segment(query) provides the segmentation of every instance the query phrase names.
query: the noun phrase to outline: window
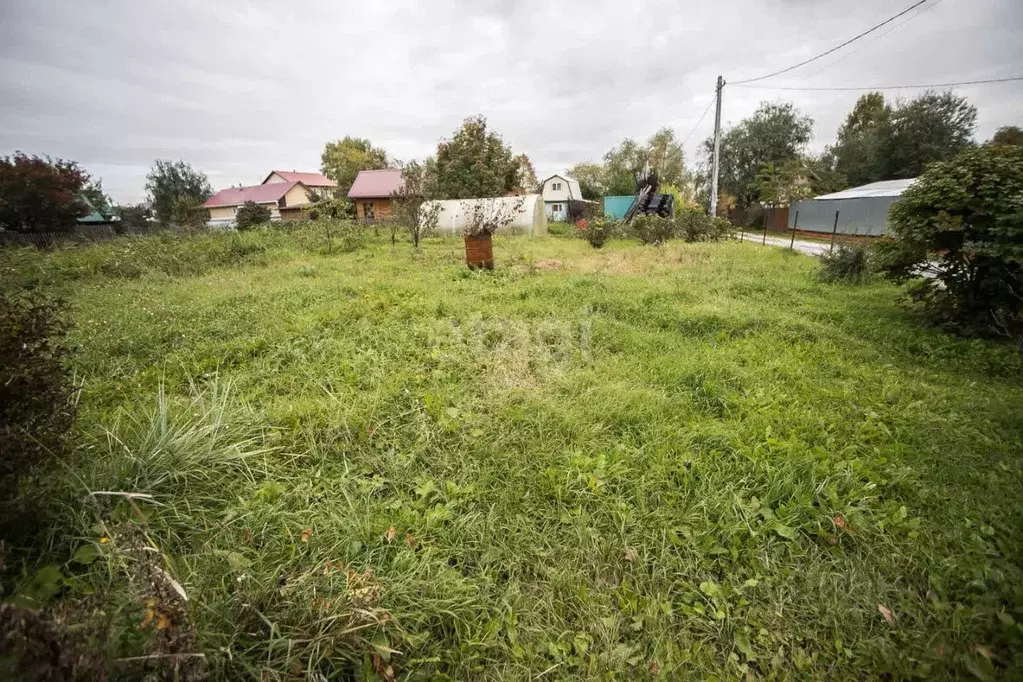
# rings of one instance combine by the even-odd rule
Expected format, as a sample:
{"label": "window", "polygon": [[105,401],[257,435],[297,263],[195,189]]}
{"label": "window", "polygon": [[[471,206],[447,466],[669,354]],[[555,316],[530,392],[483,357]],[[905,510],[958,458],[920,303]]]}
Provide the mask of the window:
{"label": "window", "polygon": [[552,191],[560,191],[562,187],[562,183],[558,182],[554,182],[556,183],[552,183]]}
{"label": "window", "polygon": [[369,201],[363,203],[363,217],[370,220],[374,219],[374,207],[373,202]]}
{"label": "window", "polygon": [[553,212],[556,213],[560,213],[562,209],[561,205],[559,204],[554,204],[552,207]]}

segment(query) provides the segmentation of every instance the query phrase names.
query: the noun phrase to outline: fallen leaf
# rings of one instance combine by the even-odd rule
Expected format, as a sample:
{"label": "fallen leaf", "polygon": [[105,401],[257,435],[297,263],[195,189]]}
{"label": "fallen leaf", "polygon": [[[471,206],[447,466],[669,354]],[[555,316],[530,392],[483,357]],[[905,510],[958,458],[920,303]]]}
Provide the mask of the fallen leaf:
{"label": "fallen leaf", "polygon": [[637,554],[635,550],[629,547],[626,551],[624,556],[625,560],[631,563],[636,561],[637,557]]}
{"label": "fallen leaf", "polygon": [[655,660],[651,662],[649,668],[650,672],[653,676],[657,676],[660,674],[661,668],[660,664]]}
{"label": "fallen leaf", "polygon": [[392,526],[387,530],[386,537],[388,542],[391,542],[394,538],[396,534],[396,529]]}
{"label": "fallen leaf", "polygon": [[945,650],[944,643],[938,643],[934,648],[935,654],[939,657],[943,657]]}
{"label": "fallen leaf", "polygon": [[414,537],[408,532],[406,532],[405,539],[406,545],[410,548],[415,548],[417,543]]}
{"label": "fallen leaf", "polygon": [[895,618],[892,613],[891,610],[883,605],[879,604],[877,606],[878,610],[890,626],[895,626]]}
{"label": "fallen leaf", "polygon": [[988,659],[992,659],[993,655],[992,651],[987,647],[980,644],[974,645],[974,650]]}
{"label": "fallen leaf", "polygon": [[838,530],[847,532],[852,533],[853,531],[852,527],[848,523],[841,515],[835,515],[831,520],[833,524]]}
{"label": "fallen leaf", "polygon": [[106,544],[110,542],[109,538],[104,536],[99,539],[100,544]]}
{"label": "fallen leaf", "polygon": [[301,535],[301,542],[306,543],[308,542],[310,537],[312,533],[312,529],[305,529]]}

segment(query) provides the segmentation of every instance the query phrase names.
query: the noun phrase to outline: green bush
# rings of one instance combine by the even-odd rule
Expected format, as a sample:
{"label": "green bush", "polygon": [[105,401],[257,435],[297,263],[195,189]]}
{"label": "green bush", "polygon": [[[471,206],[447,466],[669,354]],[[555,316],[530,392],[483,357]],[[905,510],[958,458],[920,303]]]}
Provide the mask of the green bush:
{"label": "green bush", "polygon": [[673,219],[660,217],[655,215],[636,215],[630,225],[630,231],[642,244],[655,245],[663,244],[676,235],[676,225]]}
{"label": "green bush", "polygon": [[583,222],[576,228],[579,236],[585,239],[595,248],[600,248],[605,244],[607,240],[613,237],[619,230],[619,222],[603,216],[600,216]]}
{"label": "green bush", "polygon": [[867,248],[861,245],[840,244],[835,250],[824,252],[818,256],[820,267],[818,271],[818,276],[821,281],[829,283],[842,283],[859,284],[867,277],[870,271],[870,265]]}
{"label": "green bush", "polygon": [[[917,280],[909,293],[933,321],[963,332],[979,334],[1002,334],[1018,339],[1023,335],[1023,146],[985,146],[961,152],[953,160],[931,164],[891,209],[891,226],[894,239],[882,241],[878,248],[879,261],[887,275],[898,282]],[[920,278],[925,271],[932,277]]]}
{"label": "green bush", "polygon": [[14,478],[23,474],[42,459],[61,450],[64,436],[75,418],[76,406],[74,385],[65,363],[69,352],[65,342],[67,326],[64,316],[64,306],[60,302],[34,295],[30,297],[0,292],[0,454],[0,477],[5,490]]}
{"label": "green bush", "polygon": [[687,242],[708,242],[719,241],[728,237],[732,231],[732,225],[724,218],[707,216],[700,207],[690,206],[677,210],[675,219],[676,229],[676,235]]}
{"label": "green bush", "polygon": [[269,208],[251,201],[247,201],[237,210],[235,221],[236,230],[246,230],[252,227],[264,224],[269,223],[271,219],[271,212]]}

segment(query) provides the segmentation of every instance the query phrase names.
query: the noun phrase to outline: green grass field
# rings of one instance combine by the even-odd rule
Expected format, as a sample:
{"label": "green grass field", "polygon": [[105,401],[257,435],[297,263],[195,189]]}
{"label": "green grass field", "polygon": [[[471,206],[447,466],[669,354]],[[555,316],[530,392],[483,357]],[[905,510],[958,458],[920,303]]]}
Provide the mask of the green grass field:
{"label": "green grass field", "polygon": [[[314,235],[251,234],[142,239],[49,253],[6,251],[0,259],[6,281],[63,292],[73,304],[76,374],[83,383],[74,457],[44,485],[53,514],[38,565],[59,564],[68,596],[97,592],[108,606],[116,658],[147,655],[155,639],[177,631],[179,651],[204,652],[213,677],[261,679],[851,679],[1018,678],[1023,662],[1023,360],[1009,345],[955,338],[921,325],[897,304],[898,290],[881,282],[851,288],[819,284],[813,259],[760,245],[674,243],[657,249],[616,240],[598,252],[579,239],[496,238],[496,272],[467,272],[458,240],[428,240],[420,252],[376,238],[355,252],[326,254]],[[140,596],[138,573],[153,561],[188,594],[185,612]]]}

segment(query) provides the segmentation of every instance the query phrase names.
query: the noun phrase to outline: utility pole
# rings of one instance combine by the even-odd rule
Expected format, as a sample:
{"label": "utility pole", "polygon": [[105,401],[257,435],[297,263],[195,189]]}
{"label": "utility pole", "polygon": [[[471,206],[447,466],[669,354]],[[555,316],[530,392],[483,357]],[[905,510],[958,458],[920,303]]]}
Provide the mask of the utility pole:
{"label": "utility pole", "polygon": [[722,93],[725,82],[719,74],[717,79],[716,92],[716,111],[715,116],[714,139],[712,170],[711,191],[709,213],[712,217],[716,215],[716,211],[718,202],[718,187],[720,144]]}

